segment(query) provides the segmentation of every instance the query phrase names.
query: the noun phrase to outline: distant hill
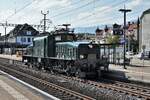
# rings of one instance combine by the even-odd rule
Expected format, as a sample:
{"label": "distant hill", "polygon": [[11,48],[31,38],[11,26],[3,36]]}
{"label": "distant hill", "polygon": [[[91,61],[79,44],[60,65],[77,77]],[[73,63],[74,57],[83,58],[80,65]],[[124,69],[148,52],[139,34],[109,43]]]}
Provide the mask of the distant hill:
{"label": "distant hill", "polygon": [[[86,33],[95,34],[95,31],[97,28],[98,27],[101,29],[104,29],[105,27],[105,25],[99,25],[99,26],[95,26],[87,27],[76,27],[75,29],[75,33]],[[113,25],[108,25],[106,26],[111,27]]]}

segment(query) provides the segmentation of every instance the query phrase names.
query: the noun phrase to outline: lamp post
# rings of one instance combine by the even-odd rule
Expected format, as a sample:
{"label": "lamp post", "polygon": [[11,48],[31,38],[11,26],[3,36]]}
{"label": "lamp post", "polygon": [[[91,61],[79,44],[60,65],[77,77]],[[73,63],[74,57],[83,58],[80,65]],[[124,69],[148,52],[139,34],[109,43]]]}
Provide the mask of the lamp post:
{"label": "lamp post", "polygon": [[126,69],[125,62],[125,60],[126,56],[125,58],[126,50],[126,41],[125,43],[126,40],[126,36],[125,38],[126,34],[125,36],[127,26],[126,28],[126,14],[127,12],[131,12],[131,10],[130,9],[126,9],[124,6],[124,9],[119,9],[119,11],[124,13],[124,69]]}

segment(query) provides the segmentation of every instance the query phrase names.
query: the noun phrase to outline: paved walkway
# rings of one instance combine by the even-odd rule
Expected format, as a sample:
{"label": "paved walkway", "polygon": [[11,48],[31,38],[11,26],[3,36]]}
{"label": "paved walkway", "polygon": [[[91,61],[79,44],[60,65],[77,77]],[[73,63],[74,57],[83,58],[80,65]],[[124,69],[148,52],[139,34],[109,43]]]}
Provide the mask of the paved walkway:
{"label": "paved walkway", "polygon": [[0,57],[3,58],[13,59],[22,61],[22,57],[17,57],[16,55],[12,55],[0,54]]}
{"label": "paved walkway", "polygon": [[131,59],[130,65],[131,64],[133,66],[141,67],[144,66],[149,66],[150,68],[150,60],[143,60],[137,58]]}
{"label": "paved walkway", "polygon": [[[110,64],[109,69],[115,72],[117,72],[113,74],[119,77],[123,77],[127,78],[131,80],[136,80],[140,81],[149,82],[150,84],[150,60],[141,60],[137,58],[133,58],[135,59],[132,59],[130,64],[132,65],[128,66],[127,65],[127,69],[124,69],[122,65],[118,65]],[[11,59],[22,60],[22,58],[20,57],[16,57],[16,55],[8,55],[0,54],[0,57],[5,58]]]}
{"label": "paved walkway", "polygon": [[113,71],[113,72],[116,76],[121,77],[128,78],[130,80],[135,80],[144,82],[149,83],[150,83],[150,66],[149,66],[141,67],[143,66],[139,67],[141,66],[135,67],[131,66],[127,66],[126,65],[127,69],[124,69],[123,66],[119,65],[117,65],[111,64],[109,67],[110,70]]}
{"label": "paved walkway", "polygon": [[59,100],[57,99],[53,99],[35,90],[30,88],[15,80],[10,77],[6,74],[1,71],[0,72],[0,100]]}

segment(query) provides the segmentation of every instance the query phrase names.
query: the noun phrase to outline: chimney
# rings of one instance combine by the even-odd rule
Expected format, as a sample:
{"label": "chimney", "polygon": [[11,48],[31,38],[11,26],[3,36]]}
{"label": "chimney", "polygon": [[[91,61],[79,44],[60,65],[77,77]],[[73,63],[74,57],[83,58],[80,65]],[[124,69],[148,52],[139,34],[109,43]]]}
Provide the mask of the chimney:
{"label": "chimney", "polygon": [[135,24],[133,21],[132,24]]}
{"label": "chimney", "polygon": [[131,24],[129,20],[128,25],[129,27]]}

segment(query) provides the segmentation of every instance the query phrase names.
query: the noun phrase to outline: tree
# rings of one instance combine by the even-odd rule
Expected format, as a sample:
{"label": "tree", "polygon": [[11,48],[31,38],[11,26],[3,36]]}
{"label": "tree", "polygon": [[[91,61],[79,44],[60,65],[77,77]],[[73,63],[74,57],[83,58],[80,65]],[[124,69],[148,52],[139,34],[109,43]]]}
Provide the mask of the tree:
{"label": "tree", "polygon": [[115,43],[119,43],[119,37],[120,39],[119,35],[111,35],[106,38],[106,43],[110,43],[111,44],[112,43],[117,44]]}

